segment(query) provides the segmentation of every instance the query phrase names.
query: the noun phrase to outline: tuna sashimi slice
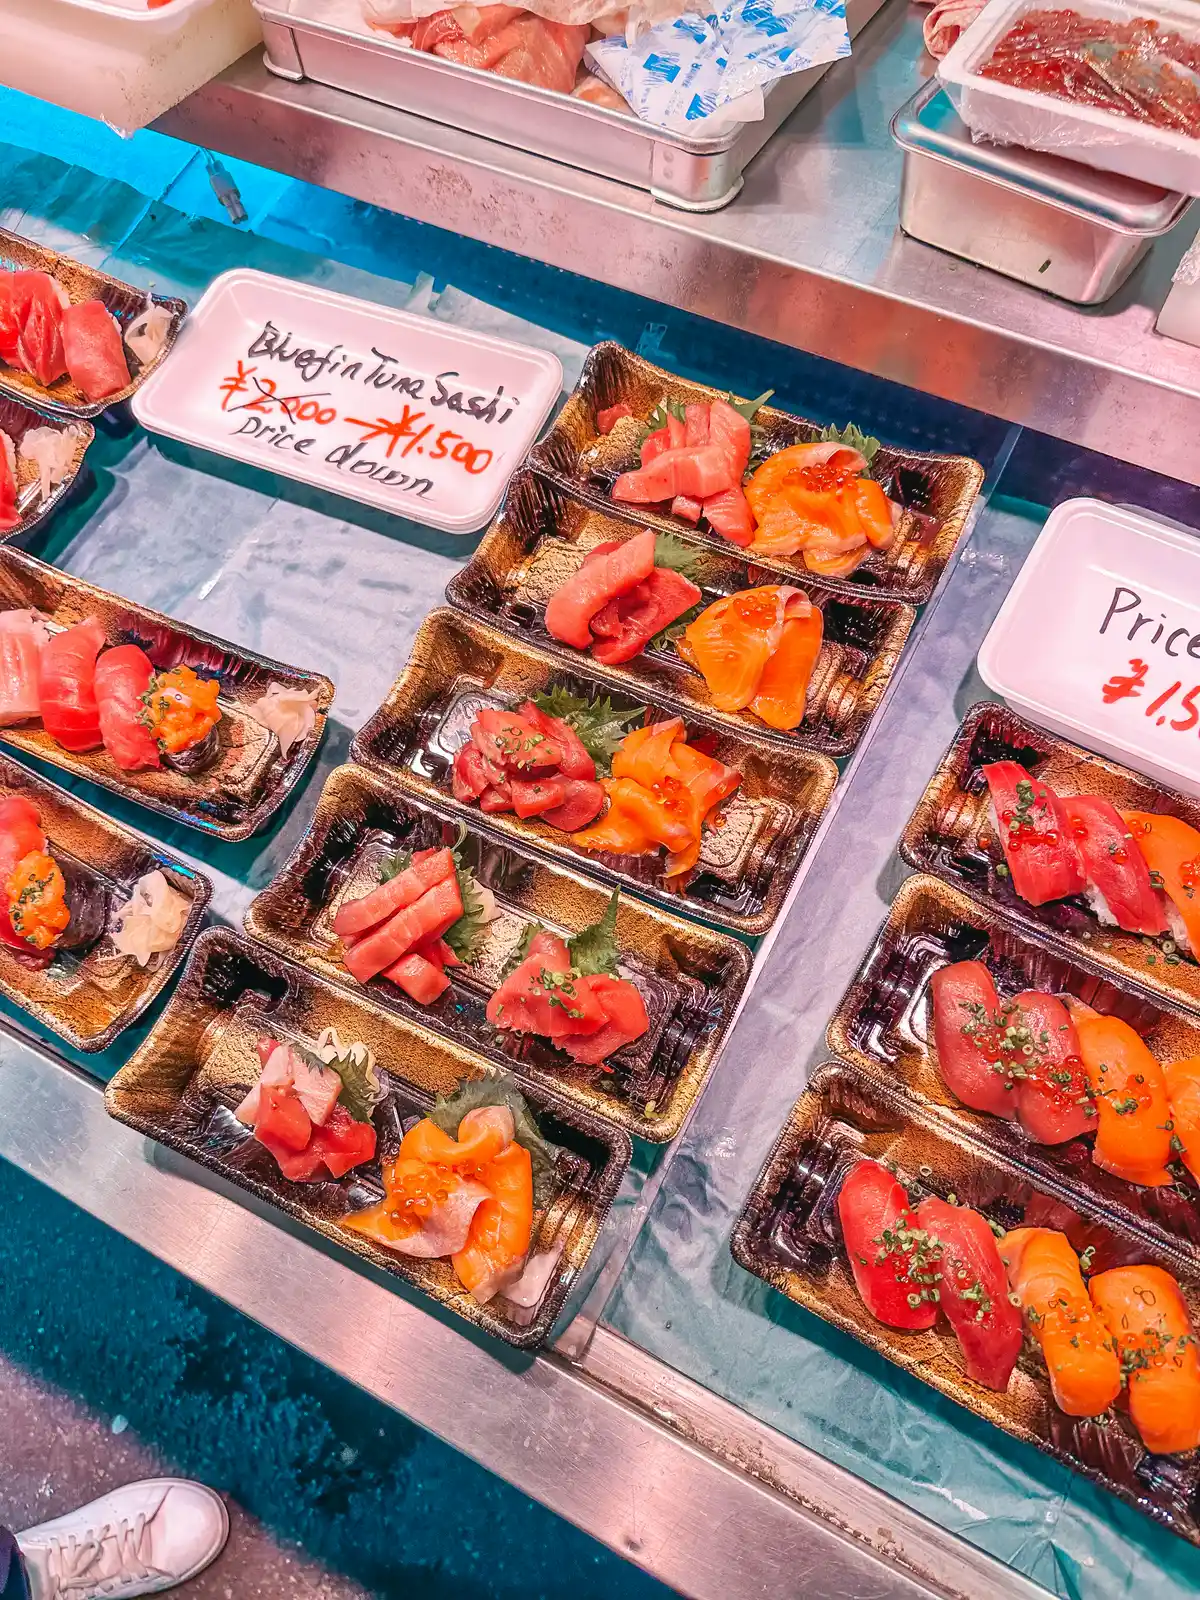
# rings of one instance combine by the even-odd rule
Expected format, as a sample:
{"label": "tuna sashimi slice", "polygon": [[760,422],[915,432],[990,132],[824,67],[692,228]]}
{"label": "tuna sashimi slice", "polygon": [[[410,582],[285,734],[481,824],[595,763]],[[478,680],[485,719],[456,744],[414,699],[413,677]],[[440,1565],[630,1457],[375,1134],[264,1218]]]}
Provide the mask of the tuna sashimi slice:
{"label": "tuna sashimi slice", "polygon": [[624,1046],[640,1037],[648,1030],[649,1020],[643,999],[637,988],[626,980],[599,973],[587,980],[594,996],[599,1000],[608,1018],[607,1024],[590,1036],[571,1036],[561,1041],[561,1045],[576,1062],[586,1065],[598,1065]]}
{"label": "tuna sashimi slice", "polygon": [[646,504],[672,500],[681,495],[707,500],[740,484],[741,474],[730,451],[716,444],[695,448],[668,449],[636,471],[620,475],[613,484],[612,499],[632,503]]}
{"label": "tuna sashimi slice", "polygon": [[439,936],[464,913],[456,878],[452,877],[443,880],[410,905],[398,911],[386,921],[349,947],[345,953],[344,964],[354,979],[364,984],[428,937]]}
{"label": "tuna sashimi slice", "polygon": [[62,320],[64,312],[64,292],[48,274],[39,271],[23,275],[27,280],[23,287],[24,295],[19,314],[17,357],[26,370],[46,388],[67,372],[62,334]]}
{"label": "tuna sashimi slice", "polygon": [[756,529],[753,514],[744,492],[739,485],[711,497],[703,503],[702,511],[713,530],[740,547],[748,547],[754,540]]}
{"label": "tuna sashimi slice", "polygon": [[438,998],[450,985],[450,981],[442,970],[423,954],[413,951],[394,962],[383,971],[383,976],[393,982],[420,1005],[428,1005]]}
{"label": "tuna sashimi slice", "polygon": [[343,903],[333,920],[333,931],[340,937],[360,935],[395,913],[416,901],[427,891],[453,874],[455,869],[452,852],[448,848],[435,851],[414,862],[405,870],[375,888],[364,897]]}
{"label": "tuna sashimi slice", "polygon": [[61,332],[64,361],[72,381],[91,402],[102,400],[129,386],[130,376],[119,329],[102,301],[94,299],[67,307],[62,315]]}
{"label": "tuna sashimi slice", "polygon": [[591,643],[590,620],[611,601],[649,577],[654,570],[655,534],[648,528],[598,558],[589,559],[559,587],[547,604],[545,618],[547,630],[556,638],[579,649],[586,649]]}
{"label": "tuna sashimi slice", "polygon": [[18,526],[22,518],[18,506],[18,488],[16,478],[16,452],[11,438],[0,430],[0,532],[6,532]]}
{"label": "tuna sashimi slice", "polygon": [[82,752],[100,747],[102,739],[95,685],[96,657],[106,641],[103,625],[96,618],[90,618],[51,637],[41,652],[39,671],[39,694],[42,718],[46,730],[63,748],[73,752]]}
{"label": "tuna sashimi slice", "polygon": [[559,773],[567,778],[592,780],[595,776],[595,763],[573,727],[566,721],[543,712],[530,700],[518,707],[520,714],[537,727],[559,746]]}
{"label": "tuna sashimi slice", "polygon": [[127,644],[103,652],[96,663],[95,688],[101,733],[106,750],[116,764],[124,770],[152,769],[162,765],[156,740],[141,719],[145,709],[141,698],[149,687],[154,671],[150,658],[138,645]]}
{"label": "tuna sashimi slice", "polygon": [[733,478],[731,486],[740,485],[748,465],[752,443],[750,422],[725,401],[719,399],[710,405],[708,443],[724,451],[728,457]]}
{"label": "tuna sashimi slice", "polygon": [[656,568],[649,577],[630,591],[611,602],[592,619],[592,632],[597,638],[591,649],[594,658],[604,664],[619,664],[638,655],[655,636],[702,600],[702,591],[681,573],[669,568]]}
{"label": "tuna sashimi slice", "polygon": [[566,832],[573,832],[587,826],[593,822],[603,808],[605,801],[604,789],[599,782],[582,779],[563,779],[565,794],[561,805],[541,813],[541,820],[548,825]]}

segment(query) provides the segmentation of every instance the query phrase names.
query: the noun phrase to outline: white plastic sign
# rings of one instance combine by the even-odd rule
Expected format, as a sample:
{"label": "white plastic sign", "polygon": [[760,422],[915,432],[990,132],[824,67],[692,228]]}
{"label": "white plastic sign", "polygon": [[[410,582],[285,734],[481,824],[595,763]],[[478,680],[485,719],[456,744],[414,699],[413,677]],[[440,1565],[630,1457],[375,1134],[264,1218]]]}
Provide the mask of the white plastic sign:
{"label": "white plastic sign", "polygon": [[1169,787],[1200,796],[1200,536],[1163,524],[1144,514],[1081,498],[1056,507],[1030,553],[980,651],[977,664],[984,681],[1014,707],[1042,726],[1131,766]]}
{"label": "white plastic sign", "polygon": [[562,367],[553,354],[255,271],[238,269],[216,279],[191,314],[172,352],[134,398],[134,413],[146,429],[231,456],[449,532],[468,533],[485,526],[500,504],[507,482],[535,439],[562,387]]}

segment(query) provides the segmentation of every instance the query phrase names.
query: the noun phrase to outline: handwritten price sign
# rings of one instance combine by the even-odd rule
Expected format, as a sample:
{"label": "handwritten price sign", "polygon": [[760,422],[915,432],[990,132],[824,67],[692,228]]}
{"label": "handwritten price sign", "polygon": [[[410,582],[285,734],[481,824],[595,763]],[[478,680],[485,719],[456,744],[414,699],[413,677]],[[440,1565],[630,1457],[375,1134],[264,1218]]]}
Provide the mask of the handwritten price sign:
{"label": "handwritten price sign", "polygon": [[143,391],[138,415],[147,426],[452,531],[473,531],[491,518],[512,471],[529,447],[561,388],[561,366],[552,355],[263,274],[238,271],[217,280],[195,311],[170,359]]}

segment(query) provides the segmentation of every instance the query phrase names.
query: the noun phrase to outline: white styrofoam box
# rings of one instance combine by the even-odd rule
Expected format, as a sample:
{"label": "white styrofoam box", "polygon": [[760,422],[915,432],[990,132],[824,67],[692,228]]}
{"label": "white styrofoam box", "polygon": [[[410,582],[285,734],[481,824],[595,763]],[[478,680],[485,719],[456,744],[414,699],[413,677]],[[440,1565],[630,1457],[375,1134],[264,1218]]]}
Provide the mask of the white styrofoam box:
{"label": "white styrofoam box", "polygon": [[533,443],[562,389],[562,362],[551,352],[250,269],[233,269],[213,281],[187,320],[173,349],[133,398],[133,411],[143,427],[449,532],[466,534],[482,528],[497,510],[511,475]]}
{"label": "white styrofoam box", "polygon": [[[988,79],[978,73],[1002,38],[1028,11],[1054,9],[1055,0],[992,0],[938,65],[938,72],[963,120],[973,132],[995,142],[1055,153],[1082,163],[1194,196],[1200,195],[1200,140],[1153,126],[1122,115]],[[1122,22],[1145,17],[1200,44],[1200,8],[1188,0],[1073,0],[1071,8],[1086,16]]]}
{"label": "white styrofoam box", "polygon": [[1048,730],[1122,762],[1169,787],[1200,797],[1200,536],[1156,520],[1148,514],[1087,499],[1062,502],[1048,517],[978,654],[978,670],[988,686],[1014,708]]}
{"label": "white styrofoam box", "polygon": [[58,105],[104,121],[126,133],[145,126],[217,74],[261,40],[261,28],[250,0],[174,0],[150,10],[145,0],[0,0],[0,83]]}

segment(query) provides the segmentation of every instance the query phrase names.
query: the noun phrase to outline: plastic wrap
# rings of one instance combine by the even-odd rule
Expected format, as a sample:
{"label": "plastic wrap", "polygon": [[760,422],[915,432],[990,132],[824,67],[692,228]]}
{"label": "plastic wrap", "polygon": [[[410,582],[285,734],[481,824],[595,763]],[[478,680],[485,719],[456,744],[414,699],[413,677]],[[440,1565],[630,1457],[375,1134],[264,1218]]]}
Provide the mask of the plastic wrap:
{"label": "plastic wrap", "polygon": [[843,0],[737,0],[708,17],[693,13],[660,24],[641,34],[632,45],[623,37],[610,37],[589,43],[586,54],[598,71],[619,91],[642,120],[676,131],[695,131],[695,124],[725,107],[736,107],[738,122],[762,117],[761,90],[780,77],[851,54]]}
{"label": "plastic wrap", "polygon": [[1081,0],[1068,10],[1022,0],[995,0],[959,38],[939,67],[939,74],[964,122],[978,138],[1051,152],[1179,192],[1200,195],[1200,13],[1184,0],[1157,0],[1145,5],[1112,0]]}

